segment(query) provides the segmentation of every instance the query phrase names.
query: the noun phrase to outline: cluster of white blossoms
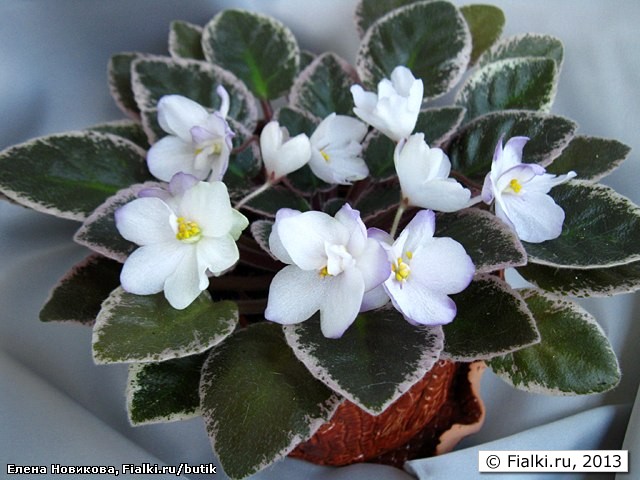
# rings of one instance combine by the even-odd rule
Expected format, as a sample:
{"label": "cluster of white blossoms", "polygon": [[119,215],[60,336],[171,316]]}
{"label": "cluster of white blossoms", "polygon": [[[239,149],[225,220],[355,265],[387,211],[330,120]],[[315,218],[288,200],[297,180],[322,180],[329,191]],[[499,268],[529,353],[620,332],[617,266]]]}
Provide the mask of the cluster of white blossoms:
{"label": "cluster of white blossoms", "polygon": [[[457,308],[449,295],[461,292],[470,284],[476,269],[461,244],[450,238],[435,238],[435,211],[453,212],[474,204],[470,191],[450,176],[451,164],[443,150],[429,147],[422,133],[413,133],[422,104],[424,84],[401,65],[378,84],[378,93],[367,92],[357,84],[351,88],[357,118],[333,113],[322,120],[310,137],[302,133],[290,139],[289,132],[276,121],[269,121],[261,131],[259,141],[266,182],[232,207],[223,180],[232,150],[232,132],[226,120],[229,108],[229,95],[219,86],[220,110],[212,112],[179,94],[163,97],[158,104],[158,122],[167,135],[150,148],[147,159],[150,171],[158,178],[169,183],[166,189],[149,189],[116,212],[116,225],[123,237],[139,245],[125,263],[120,280],[125,290],[140,295],[164,292],[172,307],[184,309],[208,286],[208,275],[220,275],[232,268],[240,258],[236,242],[249,222],[238,210],[249,201],[307,163],[314,174],[329,184],[348,185],[370,175],[362,156],[362,143],[371,126],[396,142],[393,160],[403,196],[391,232],[366,228],[358,212],[346,203],[334,216],[318,211],[302,212],[285,208],[278,210],[269,239],[270,252],[286,266],[276,274],[270,286],[265,318],[283,324],[299,324],[319,312],[322,332],[326,337],[339,338],[357,317],[357,313],[381,307],[389,302],[413,325],[441,325],[453,321]],[[490,205],[495,199],[495,213],[525,241],[539,242],[559,236],[565,214],[546,193],[554,186],[576,176],[573,172],[561,177],[546,174],[542,166],[522,163],[522,151],[527,138],[514,137],[503,147],[500,140],[480,198]],[[421,208],[396,239],[395,232],[403,213],[410,206]]]}

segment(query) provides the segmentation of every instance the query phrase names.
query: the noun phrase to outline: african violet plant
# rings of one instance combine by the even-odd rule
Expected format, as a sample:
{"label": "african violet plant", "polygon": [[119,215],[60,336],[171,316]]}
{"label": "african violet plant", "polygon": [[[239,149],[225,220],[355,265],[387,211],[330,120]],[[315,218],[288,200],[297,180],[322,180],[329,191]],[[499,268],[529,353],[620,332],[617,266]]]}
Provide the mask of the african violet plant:
{"label": "african violet plant", "polygon": [[[0,153],[0,191],[11,200],[39,211],[82,222],[74,239],[94,252],[59,281],[41,312],[42,321],[72,321],[93,326],[93,352],[96,363],[129,363],[128,413],[134,425],[203,416],[216,453],[230,477],[246,477],[282,457],[315,432],[345,398],[373,415],[382,412],[442,359],[464,362],[481,359],[499,376],[519,389],[556,394],[591,394],[614,388],[620,377],[616,356],[594,318],[566,296],[613,295],[639,288],[640,222],[638,208],[609,188],[595,183],[625,159],[629,149],[617,141],[577,135],[575,122],[549,113],[556,90],[563,53],[561,41],[543,34],[499,39],[505,18],[498,8],[482,5],[457,8],[447,1],[360,1],[356,14],[361,43],[354,67],[334,53],[301,52],[292,33],[277,20],[246,11],[224,10],[203,27],[176,20],[170,27],[169,57],[126,52],[112,57],[108,79],[115,101],[130,119],[35,139]],[[514,290],[503,280],[506,268],[514,268],[536,287]],[[437,107],[429,102],[455,89],[452,106]]]}

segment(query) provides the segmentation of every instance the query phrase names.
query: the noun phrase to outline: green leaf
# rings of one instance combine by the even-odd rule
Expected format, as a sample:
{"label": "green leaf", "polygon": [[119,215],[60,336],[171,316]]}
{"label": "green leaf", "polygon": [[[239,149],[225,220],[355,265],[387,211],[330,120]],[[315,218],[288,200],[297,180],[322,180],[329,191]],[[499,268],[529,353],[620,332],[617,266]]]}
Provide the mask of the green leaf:
{"label": "green leaf", "polygon": [[97,318],[93,333],[93,357],[96,364],[142,362],[157,362],[174,358],[179,358],[203,352],[221,342],[233,332],[238,321],[238,312],[236,304],[230,301],[212,302],[210,295],[205,291],[190,305],[182,310],[173,309],[162,293],[142,296],[128,293],[117,287],[105,301]]}
{"label": "green leaf", "polygon": [[372,24],[390,11],[403,6],[411,4],[416,2],[416,0],[360,0],[356,6],[355,15],[356,25],[361,39]]}
{"label": "green leaf", "polygon": [[[389,180],[395,177],[396,173],[394,161],[394,151],[397,144],[380,132],[375,130],[368,134],[363,144],[362,156],[369,170],[370,176],[379,181],[384,181]],[[394,200],[398,202],[399,198]]]}
{"label": "green leaf", "polygon": [[630,150],[628,146],[615,140],[584,136],[575,136],[569,144],[547,169],[548,173],[563,174],[572,170],[576,172],[579,179],[584,180],[598,181],[615,169],[625,160]]}
{"label": "green leaf", "polygon": [[204,366],[200,388],[202,412],[213,448],[228,476],[235,479],[245,478],[288,454],[301,442],[311,437],[319,427],[331,417],[340,402],[332,391],[316,380],[296,358],[286,344],[280,326],[270,323],[259,323],[234,334],[212,351]]}
{"label": "green leaf", "polygon": [[536,290],[523,290],[522,294],[535,318],[541,337],[540,343],[502,357],[491,359],[488,363],[497,375],[518,389],[539,393],[565,395],[600,393],[612,389],[620,382],[620,372],[616,357],[604,333],[592,316],[575,303]]}
{"label": "green leaf", "polygon": [[286,339],[296,355],[316,378],[361,408],[373,415],[381,413],[427,373],[439,358],[442,347],[442,327],[417,327],[410,324],[394,309],[379,309],[359,315],[340,339],[324,338],[320,328],[319,314],[304,322],[284,327]]}
{"label": "green leaf", "polygon": [[205,60],[201,42],[203,29],[199,26],[183,21],[177,20],[172,22],[170,26],[169,43],[169,51],[171,56],[175,58],[182,58],[198,60]]}
{"label": "green leaf", "polygon": [[104,123],[92,126],[87,129],[95,132],[115,135],[126,139],[137,145],[145,151],[149,149],[149,145],[147,137],[141,124],[138,122],[130,120],[117,120],[110,122]]}
{"label": "green leaf", "polygon": [[363,82],[369,89],[376,88],[377,83],[384,78],[389,78],[391,73],[396,66],[403,65],[410,69],[415,77],[424,80],[424,98],[431,99],[439,96],[450,90],[461,78],[469,61],[471,50],[471,38],[465,20],[455,6],[446,1],[426,1],[405,6],[392,11],[377,21],[366,33],[357,55],[356,68]]}
{"label": "green leaf", "polygon": [[468,123],[452,138],[447,149],[453,169],[470,178],[481,182],[490,170],[495,149],[500,138],[504,136],[505,141],[514,136],[526,136],[530,138],[524,149],[523,156],[523,161],[527,163],[538,163],[542,165],[548,165],[553,159],[557,157],[573,136],[577,126],[574,122],[562,117],[527,111],[517,111],[494,112],[487,114]]}
{"label": "green leaf", "polygon": [[140,191],[147,188],[157,188],[163,186],[155,182],[147,182],[143,184],[133,185],[120,191],[108,199],[93,212],[84,222],[74,236],[75,242],[111,259],[123,263],[132,251],[137,248],[135,244],[123,238],[119,233],[116,227],[114,214],[117,209],[137,198]]}
{"label": "green leaf", "polygon": [[499,38],[503,30],[505,19],[504,13],[497,7],[490,5],[467,5],[460,8],[461,12],[468,24],[471,33],[473,46],[471,56],[471,64],[475,63],[483,52],[492,46]]}
{"label": "green leaf", "polygon": [[128,368],[127,403],[127,409],[130,422],[134,426],[183,420],[200,415],[200,409],[199,386],[202,366],[206,358],[206,353],[192,356],[170,360],[158,363],[130,364]]}
{"label": "green leaf", "polygon": [[160,136],[165,134],[157,125],[157,103],[163,95],[177,94],[184,96],[210,109],[219,109],[221,102],[216,90],[220,84],[227,90],[230,100],[228,117],[237,121],[252,131],[256,126],[258,115],[256,99],[242,82],[232,73],[217,66],[194,60],[152,56],[135,60],[132,66],[132,82],[136,101],[142,112],[143,125],[148,134],[155,132],[150,137],[153,141]]}
{"label": "green leaf", "polygon": [[467,109],[466,121],[487,113],[496,111],[518,109],[548,112],[554,100],[557,88],[558,72],[554,60],[542,58],[517,58],[497,61],[480,68],[467,80],[456,96],[455,103]]}
{"label": "green leaf", "polygon": [[317,56],[313,53],[307,50],[301,50],[300,53],[300,61],[299,70],[301,71],[311,64],[316,57]]}
{"label": "green leaf", "polygon": [[245,208],[259,214],[271,217],[274,217],[278,210],[282,208],[289,208],[302,211],[310,210],[310,206],[306,200],[292,191],[282,187],[277,186],[273,186],[245,204]]}
{"label": "green leaf", "polygon": [[495,357],[537,343],[540,338],[531,314],[522,298],[503,281],[494,276],[478,275],[464,292],[451,296],[457,307],[457,315],[451,323],[443,326],[445,340],[444,344],[443,357],[458,361],[470,361]]}
{"label": "green leaf", "polygon": [[76,265],[56,283],[40,312],[40,320],[44,322],[75,322],[85,325],[93,325],[94,321],[100,310],[102,303],[116,287],[120,285],[120,278],[121,264],[99,255],[91,255]]}
{"label": "green leaf", "polygon": [[437,215],[435,237],[450,237],[462,244],[466,251],[473,261],[476,268],[476,273],[485,273],[506,268],[525,265],[528,260],[524,249],[516,234],[505,224],[487,211],[476,209],[468,209],[452,213],[442,213]]}
{"label": "green leaf", "polygon": [[392,183],[380,183],[367,190],[358,198],[353,206],[361,212],[361,217],[366,224],[369,219],[379,216],[384,213],[397,210],[399,204],[401,199],[401,192],[398,182]]}
{"label": "green leaf", "polygon": [[549,194],[565,212],[565,219],[561,235],[555,239],[540,243],[523,242],[530,262],[564,268],[597,268],[617,266],[640,260],[640,208],[608,187],[583,181],[574,181],[555,187]]}
{"label": "green leaf", "polygon": [[253,237],[258,245],[273,258],[277,260],[277,259],[272,253],[269,246],[269,239],[274,223],[273,221],[267,220],[255,220],[250,226],[250,230]]}
{"label": "green leaf", "polygon": [[465,115],[465,109],[458,107],[441,107],[439,108],[430,108],[422,109],[419,113],[414,132],[421,132],[425,134],[425,139],[430,147],[439,147],[451,137],[462,122]]}
{"label": "green leaf", "polygon": [[317,117],[323,119],[332,113],[343,115],[353,115],[353,102],[350,87],[357,82],[357,75],[354,68],[346,61],[334,53],[328,52],[315,58],[311,64],[302,71],[293,84],[290,96],[290,106],[308,112]]}
{"label": "green leaf", "polygon": [[135,100],[132,88],[131,69],[132,63],[137,59],[143,56],[142,54],[130,52],[114,54],[109,60],[108,69],[108,81],[111,94],[116,104],[124,113],[132,118],[137,119],[140,117],[140,110]]}
{"label": "green leaf", "polygon": [[0,191],[13,200],[35,210],[64,218],[82,221],[97,207],[117,191],[134,183],[139,183],[151,178],[145,163],[145,151],[127,140],[108,134],[85,131],[53,135],[39,138],[9,148],[0,153]]}
{"label": "green leaf", "polygon": [[292,32],[280,22],[270,17],[247,11],[228,9],[217,14],[205,27],[203,35],[203,47],[206,59],[232,72],[239,78],[245,82],[251,91],[263,100],[274,99],[284,95],[291,87],[299,68],[300,56],[298,44]]}
{"label": "green leaf", "polygon": [[640,290],[640,261],[608,268],[580,269],[555,268],[531,263],[524,267],[518,268],[518,273],[522,275],[526,280],[543,289],[557,294],[581,297],[600,297],[611,296]]}
{"label": "green leaf", "polygon": [[507,37],[496,44],[479,58],[478,63],[481,67],[500,60],[527,57],[548,58],[554,60],[559,71],[563,61],[563,46],[561,41],[554,36],[528,33]]}
{"label": "green leaf", "polygon": [[[253,187],[253,179],[261,173],[262,167],[258,138],[254,137],[252,132],[248,130],[242,125],[232,119],[227,119],[231,129],[236,134],[233,138],[233,147],[238,151],[231,153],[227,171],[224,176],[223,180],[229,191],[230,198],[235,202],[241,198],[246,194],[246,190]],[[250,142],[249,146],[246,142]]]}

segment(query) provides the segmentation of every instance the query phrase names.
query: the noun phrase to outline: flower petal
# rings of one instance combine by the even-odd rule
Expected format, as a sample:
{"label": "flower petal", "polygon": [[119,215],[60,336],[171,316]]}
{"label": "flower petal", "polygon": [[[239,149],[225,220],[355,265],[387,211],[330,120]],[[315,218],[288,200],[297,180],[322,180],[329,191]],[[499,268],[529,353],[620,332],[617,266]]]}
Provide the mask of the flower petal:
{"label": "flower petal", "polygon": [[174,239],[174,241],[170,242],[148,245],[136,249],[127,259],[123,267],[120,278],[123,289],[128,292],[135,294],[142,295],[157,293],[163,290],[166,279],[173,274],[191,247]]}
{"label": "flower petal", "polygon": [[328,183],[332,184],[349,185],[356,181],[366,178],[369,174],[369,170],[365,162],[362,158],[340,152],[336,153],[327,151],[324,152],[329,156],[329,161],[316,149],[312,149],[309,165],[315,176]]}
{"label": "flower petal", "polygon": [[320,149],[325,148],[327,144],[346,145],[353,141],[360,143],[368,131],[368,127],[362,122],[350,116],[342,115],[337,115],[334,112],[324,119],[318,126],[310,138],[311,145]]}
{"label": "flower petal", "polygon": [[279,150],[275,165],[271,173],[276,180],[287,175],[297,170],[309,162],[311,155],[311,147],[308,137],[304,134],[300,134],[286,141]]}
{"label": "flower petal", "polygon": [[575,178],[577,175],[573,170],[564,175],[541,174],[535,177],[526,185],[528,190],[546,194],[554,187]]}
{"label": "flower petal", "polygon": [[186,142],[179,138],[174,136],[166,136],[161,139],[150,148],[147,154],[147,164],[150,172],[157,178],[167,182],[171,180],[174,175],[181,172],[193,175],[200,180],[205,179],[209,173],[210,166],[200,169],[196,169],[194,165],[195,153],[193,146],[191,142]]}
{"label": "flower petal", "polygon": [[191,142],[191,137],[190,130],[193,126],[203,124],[206,120],[208,113],[206,109],[196,102],[180,95],[166,95],[161,98],[158,103],[158,121],[162,129],[171,135],[175,135],[186,142]]}
{"label": "flower petal", "polygon": [[326,266],[327,258],[325,251],[325,243],[336,245],[346,245],[349,238],[349,232],[345,226],[332,217],[322,212],[310,211],[297,215],[281,218],[277,223],[277,232],[282,245],[294,263],[303,270],[318,270]]}
{"label": "flower petal", "polygon": [[451,322],[454,318],[457,312],[455,303],[447,295],[422,288],[420,284],[413,283],[409,280],[402,286],[393,279],[389,279],[384,283],[384,287],[388,294],[394,306],[404,317],[410,323],[416,325],[443,325]]}
{"label": "flower petal", "polygon": [[334,218],[344,226],[348,232],[349,238],[346,248],[352,256],[358,256],[364,250],[367,239],[367,234],[366,227],[361,219],[359,211],[354,209],[347,203],[343,205],[337,213],[336,213]]}
{"label": "flower petal", "polygon": [[450,238],[434,238],[429,242],[415,249],[410,265],[411,271],[409,278],[405,285],[411,284],[423,289],[446,294],[453,294],[461,292],[469,285],[475,273],[475,266],[460,243]]}
{"label": "flower petal", "polygon": [[285,208],[280,208],[276,214],[276,220],[273,226],[269,239],[269,248],[275,257],[284,263],[290,264],[294,263],[283,245],[278,232],[278,228],[284,218],[297,216],[301,214],[301,212],[296,210]]}
{"label": "flower petal", "polygon": [[[216,277],[236,264],[239,258],[239,252],[236,244],[230,235],[214,238],[204,237],[196,244],[198,271],[205,272],[208,268]],[[203,286],[201,285],[201,289],[205,289],[208,283]]]}
{"label": "flower petal", "polygon": [[317,271],[304,271],[293,264],[285,267],[275,275],[270,285],[267,306],[265,310],[265,319],[287,325],[301,322],[311,317],[320,307],[321,303],[325,297],[325,288],[328,283],[322,281]]}
{"label": "flower petal", "polygon": [[364,249],[357,259],[356,266],[362,273],[365,286],[365,291],[371,290],[378,286],[386,280],[390,273],[390,264],[388,260],[386,252],[377,240],[369,238]]}
{"label": "flower petal", "polygon": [[183,259],[179,262],[175,271],[166,280],[164,286],[164,293],[166,298],[173,308],[180,310],[189,306],[200,294],[208,285],[208,281],[204,272],[199,271],[196,250],[195,248],[187,248]]}
{"label": "flower petal", "polygon": [[403,251],[408,251],[415,252],[419,246],[429,243],[433,240],[433,236],[435,232],[435,212],[428,210],[422,210],[417,213],[404,229],[401,235],[406,233],[407,238],[402,247]]}
{"label": "flower petal", "polygon": [[364,312],[376,309],[381,307],[385,305],[389,302],[389,297],[382,284],[377,287],[365,292],[363,296],[362,305],[361,303],[360,312]]}
{"label": "flower petal", "polygon": [[322,280],[324,294],[321,299],[320,311],[321,317],[321,331],[326,338],[339,338],[353,322],[359,313],[364,293],[364,281],[359,269],[351,268],[334,277],[328,276]]}
{"label": "flower petal", "polygon": [[231,211],[231,206],[228,194],[227,189],[224,183],[216,181],[217,182],[201,182],[186,192],[180,201],[177,214],[191,221],[195,221],[200,227],[204,236],[211,237],[215,237],[227,235],[232,227],[233,217]]}
{"label": "flower petal", "polygon": [[555,203],[551,197],[543,193],[537,192],[528,192],[522,195],[503,195],[502,200],[502,206],[505,214],[509,219],[514,227],[518,237],[522,240],[533,243],[537,243],[556,238],[561,234],[565,215],[563,209]]}
{"label": "flower petal", "polygon": [[120,234],[126,239],[140,245],[144,245],[168,242],[176,239],[173,225],[175,222],[175,216],[167,204],[159,198],[155,197],[145,197],[136,199],[118,209],[115,213],[115,218],[116,226]]}
{"label": "flower petal", "polygon": [[430,209],[442,212],[453,212],[465,208],[471,197],[471,192],[453,179],[434,179],[424,183],[420,189],[413,192],[411,197],[408,199],[410,204],[421,208]]}

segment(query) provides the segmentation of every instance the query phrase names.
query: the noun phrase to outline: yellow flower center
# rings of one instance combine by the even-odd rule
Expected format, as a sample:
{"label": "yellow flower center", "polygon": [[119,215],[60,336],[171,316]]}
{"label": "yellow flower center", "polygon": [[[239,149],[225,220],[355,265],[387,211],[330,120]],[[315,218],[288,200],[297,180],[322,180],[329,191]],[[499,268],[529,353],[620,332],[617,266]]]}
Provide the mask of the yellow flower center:
{"label": "yellow flower center", "polygon": [[328,163],[330,162],[330,157],[324,150],[320,150],[320,153],[325,161]]}
{"label": "yellow flower center", "polygon": [[518,180],[516,179],[512,179],[509,184],[514,193],[519,193],[522,188],[522,186]]}
{"label": "yellow flower center", "polygon": [[320,277],[325,278],[326,276],[330,276],[332,275],[328,272],[328,268],[329,267],[325,266],[319,272]]}
{"label": "yellow flower center", "polygon": [[178,223],[176,237],[177,239],[185,242],[190,243],[194,242],[200,239],[201,235],[201,230],[199,226],[196,222],[187,220],[183,217],[178,217],[177,220]]}
{"label": "yellow flower center", "polygon": [[[396,262],[392,262],[391,269],[395,275],[395,279],[400,283],[404,283],[410,275],[410,268],[409,263],[405,262],[402,257],[398,257]],[[413,253],[407,250],[406,256],[409,261],[412,259]]]}

